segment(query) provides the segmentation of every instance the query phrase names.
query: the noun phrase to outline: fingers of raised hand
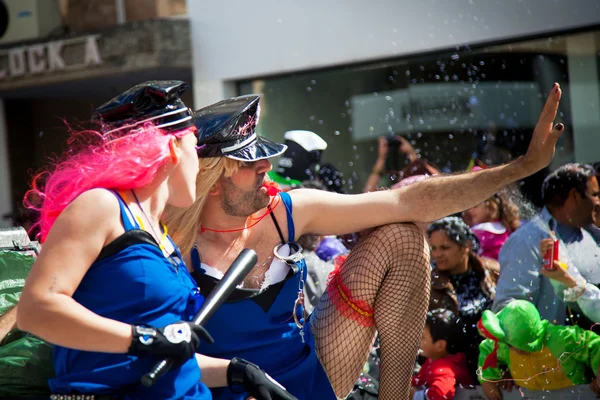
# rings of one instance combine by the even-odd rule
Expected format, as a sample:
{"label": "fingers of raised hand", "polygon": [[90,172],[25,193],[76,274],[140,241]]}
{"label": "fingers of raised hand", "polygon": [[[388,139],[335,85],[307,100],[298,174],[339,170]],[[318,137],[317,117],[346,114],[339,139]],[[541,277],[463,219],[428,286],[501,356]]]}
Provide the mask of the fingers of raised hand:
{"label": "fingers of raised hand", "polygon": [[558,107],[562,93],[559,85],[555,83],[549,94],[545,104],[535,128],[532,140],[534,146],[541,146],[551,134],[557,139],[561,132],[563,127],[562,123],[552,126],[557,114]]}
{"label": "fingers of raised hand", "polygon": [[562,132],[563,128],[562,124],[553,125],[557,112],[559,103],[562,93],[559,85],[555,83],[549,94],[546,102],[535,127],[528,151],[525,157],[531,169],[530,173],[536,172],[549,164],[553,157],[556,143]]}
{"label": "fingers of raised hand", "polygon": [[539,123],[544,124],[550,125],[554,120],[556,116],[558,109],[559,103],[562,95],[562,91],[558,83],[554,83],[554,84],[548,96],[545,104],[539,119]]}
{"label": "fingers of raised hand", "polygon": [[388,150],[388,143],[386,138],[384,137],[379,137],[378,142],[378,151],[379,155],[383,155],[387,154]]}

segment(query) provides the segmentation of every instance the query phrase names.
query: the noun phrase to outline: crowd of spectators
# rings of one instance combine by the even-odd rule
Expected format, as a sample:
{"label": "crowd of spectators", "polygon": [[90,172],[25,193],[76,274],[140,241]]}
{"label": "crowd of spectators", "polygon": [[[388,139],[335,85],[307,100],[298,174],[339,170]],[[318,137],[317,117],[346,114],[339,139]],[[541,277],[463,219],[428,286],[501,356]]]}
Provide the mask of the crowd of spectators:
{"label": "crowd of spectators", "polygon": [[[413,399],[453,399],[457,387],[480,385],[488,400],[502,399],[502,391],[518,386],[536,390],[555,390],[589,382],[595,392],[600,392],[596,380],[600,359],[600,331],[595,324],[600,323],[600,200],[600,165],[565,164],[549,174],[540,189],[544,205],[531,219],[519,212],[524,206],[516,188],[508,188],[460,214],[420,225],[431,249],[431,284],[430,307],[413,380]],[[288,150],[269,176],[284,190],[300,187],[344,193],[343,176],[334,166],[320,162],[328,144],[311,131],[292,131],[285,135]],[[392,139],[379,138],[376,161],[368,178],[365,191],[395,189],[440,174],[440,169],[422,158],[407,140],[399,136]],[[361,237],[361,232],[339,238],[305,235],[299,241],[303,248],[309,272],[305,288],[307,308],[310,312],[326,288],[328,276],[339,257],[347,254]],[[377,338],[364,371],[348,399],[377,399],[379,356]],[[26,225],[30,217],[23,212],[12,216],[16,225]],[[406,161],[401,169],[396,161],[390,163],[390,152],[398,152]],[[545,259],[556,247],[559,256],[545,263]],[[566,351],[572,352],[572,358],[563,361],[560,355]]]}
{"label": "crowd of spectators", "polygon": [[[598,372],[600,333],[600,283],[600,162],[593,166],[573,163],[560,166],[547,176],[540,189],[544,206],[531,218],[519,210],[532,210],[516,187],[508,188],[460,214],[422,225],[430,244],[432,265],[430,308],[421,345],[421,356],[416,364],[413,393],[413,399],[452,399],[458,386],[480,385],[488,400],[502,399],[502,392],[518,387],[547,392],[589,383],[593,392],[600,392],[595,376]],[[407,140],[398,137],[398,151],[405,156],[407,165],[399,171],[387,171],[390,141],[380,137],[377,157],[365,191],[381,190],[382,176],[390,179],[392,189],[439,174],[439,169],[419,156]],[[372,366],[359,380],[352,399],[370,399],[369,387],[374,388]],[[544,266],[544,261],[553,248],[556,239],[559,255]],[[372,352],[369,366],[377,365],[377,352]],[[564,360],[565,352],[571,356]]]}

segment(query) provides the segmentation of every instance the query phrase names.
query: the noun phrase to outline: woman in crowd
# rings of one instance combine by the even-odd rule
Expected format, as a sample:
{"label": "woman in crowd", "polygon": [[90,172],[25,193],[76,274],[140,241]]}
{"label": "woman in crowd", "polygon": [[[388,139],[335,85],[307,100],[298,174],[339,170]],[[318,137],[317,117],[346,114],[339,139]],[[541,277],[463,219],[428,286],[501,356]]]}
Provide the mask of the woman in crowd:
{"label": "woman in crowd", "polygon": [[472,343],[467,354],[471,372],[475,371],[477,363],[476,357],[478,345],[481,339],[478,334],[476,325],[484,311],[490,308],[494,299],[497,276],[497,272],[489,266],[489,261],[482,258],[477,255],[479,243],[477,238],[464,221],[457,217],[446,217],[431,224],[428,230],[429,241],[431,246],[431,255],[433,263],[430,305],[430,309],[446,308],[453,311],[461,317],[465,325],[465,339]]}

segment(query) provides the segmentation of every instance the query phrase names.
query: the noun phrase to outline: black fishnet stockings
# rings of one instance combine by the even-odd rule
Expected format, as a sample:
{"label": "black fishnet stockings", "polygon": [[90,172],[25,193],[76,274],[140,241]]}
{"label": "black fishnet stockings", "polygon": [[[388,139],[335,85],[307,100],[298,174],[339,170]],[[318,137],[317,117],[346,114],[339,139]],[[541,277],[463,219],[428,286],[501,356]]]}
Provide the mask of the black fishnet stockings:
{"label": "black fishnet stockings", "polygon": [[[429,299],[430,283],[429,250],[422,231],[413,224],[393,224],[377,228],[355,247],[339,271],[339,280],[333,278],[311,317],[311,327],[316,339],[317,352],[337,396],[343,398],[350,392],[363,367],[377,330],[381,341],[381,376],[379,398],[383,400],[408,398],[412,371],[424,325]],[[339,296],[339,283],[346,287],[351,295],[350,302],[355,305],[350,306],[344,296]],[[371,318],[365,317],[370,311],[374,314]]]}

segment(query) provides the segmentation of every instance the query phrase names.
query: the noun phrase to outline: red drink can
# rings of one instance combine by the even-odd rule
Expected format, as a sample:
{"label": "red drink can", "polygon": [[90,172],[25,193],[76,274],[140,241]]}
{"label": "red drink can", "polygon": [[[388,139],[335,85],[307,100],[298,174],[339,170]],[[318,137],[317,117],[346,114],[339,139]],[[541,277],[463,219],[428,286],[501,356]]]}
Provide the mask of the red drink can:
{"label": "red drink can", "polygon": [[557,238],[553,236],[553,247],[547,251],[545,255],[544,254],[543,265],[544,269],[549,270],[555,270],[554,261],[559,261],[559,242]]}

